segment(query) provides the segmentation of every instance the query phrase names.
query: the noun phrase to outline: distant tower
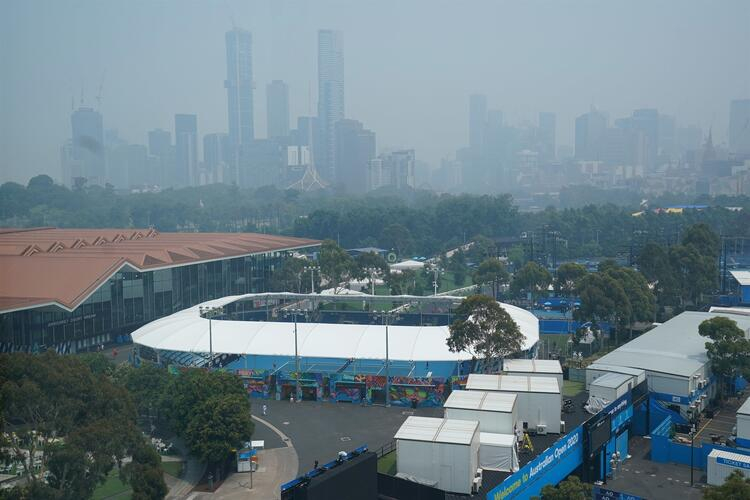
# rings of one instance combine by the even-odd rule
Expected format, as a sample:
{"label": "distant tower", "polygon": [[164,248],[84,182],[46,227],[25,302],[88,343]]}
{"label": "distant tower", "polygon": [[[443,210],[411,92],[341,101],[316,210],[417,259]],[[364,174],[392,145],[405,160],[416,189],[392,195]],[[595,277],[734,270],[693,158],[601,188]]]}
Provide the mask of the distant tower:
{"label": "distant tower", "polygon": [[469,99],[469,147],[477,151],[481,149],[484,143],[484,137],[487,120],[487,96],[478,94],[472,94]]}
{"label": "distant tower", "polygon": [[539,115],[538,140],[540,150],[540,154],[539,158],[542,162],[546,162],[555,160],[556,152],[556,114],[549,112],[540,112]]}
{"label": "distant tower", "polygon": [[253,103],[252,37],[250,32],[238,28],[234,28],[226,33],[227,78],[224,85],[227,91],[229,140],[232,147],[238,150],[244,145],[249,145],[254,138]]}
{"label": "distant tower", "polygon": [[267,108],[267,134],[268,138],[276,138],[289,136],[289,92],[287,84],[280,80],[274,80],[266,86]]}
{"label": "distant tower", "polygon": [[341,32],[333,30],[319,30],[318,35],[318,125],[320,129],[322,146],[320,150],[315,152],[315,164],[325,179],[332,181],[336,181],[335,150],[335,123],[345,117],[344,67],[343,36]]}
{"label": "distant tower", "polygon": [[731,151],[737,154],[744,155],[750,155],[750,99],[743,99],[741,100],[731,100],[730,109],[729,138],[729,146]]}
{"label": "distant tower", "polygon": [[[95,184],[103,186],[106,182],[103,123],[102,114],[90,107],[81,106],[71,114],[72,135],[71,160],[78,167],[70,169],[70,177],[84,177],[89,185]],[[72,180],[66,179],[66,183]]]}
{"label": "distant tower", "polygon": [[175,174],[172,178],[176,186],[181,187],[194,185],[198,185],[198,175],[197,116],[193,114],[177,114],[175,117],[175,141],[176,145],[175,158]]}

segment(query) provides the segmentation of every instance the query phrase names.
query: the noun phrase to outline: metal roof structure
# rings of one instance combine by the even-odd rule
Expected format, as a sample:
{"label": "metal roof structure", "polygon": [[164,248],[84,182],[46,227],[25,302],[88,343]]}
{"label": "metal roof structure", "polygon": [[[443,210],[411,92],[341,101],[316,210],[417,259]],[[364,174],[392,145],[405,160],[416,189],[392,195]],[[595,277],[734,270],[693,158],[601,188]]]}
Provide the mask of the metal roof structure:
{"label": "metal roof structure", "polygon": [[443,408],[450,408],[475,410],[508,413],[511,413],[516,403],[517,395],[512,393],[495,392],[468,390],[454,390],[444,403]]}
{"label": "metal roof structure", "polygon": [[740,407],[737,411],[736,413],[740,415],[750,415],[750,398],[748,398]]}
{"label": "metal roof structure", "polygon": [[750,270],[733,270],[729,272],[733,277],[739,284],[741,286],[750,286]]}
{"label": "metal roof structure", "polygon": [[561,363],[557,360],[523,359],[503,359],[503,371],[507,372],[522,373],[534,373],[557,374],[563,374]]}
{"label": "metal roof structure", "polygon": [[441,443],[469,445],[473,439],[478,430],[479,423],[475,421],[436,418],[432,417],[427,417],[409,416],[399,429],[394,437],[395,439]]}
{"label": "metal roof structure", "polygon": [[602,387],[611,388],[615,389],[627,383],[633,379],[632,375],[623,374],[619,373],[607,373],[591,382],[591,386],[595,386]]}
{"label": "metal roof structure", "polygon": [[469,374],[466,386],[466,390],[490,391],[511,392],[520,393],[524,392],[539,393],[553,393],[560,394],[560,389],[557,379],[553,377],[539,377],[520,375],[476,374]]}
{"label": "metal roof structure", "polygon": [[[240,321],[216,319],[210,321],[200,315],[201,308],[223,306],[244,300],[280,298],[307,300],[317,300],[321,297],[314,294],[263,293],[230,296],[205,302],[146,324],[132,333],[134,343],[161,350],[207,353],[212,345],[213,353],[277,356],[295,356],[294,326],[288,322],[260,321]],[[385,329],[383,325],[318,323],[299,322],[297,327],[299,356],[306,357],[385,360]],[[389,329],[389,360],[394,361],[463,361],[473,357],[469,352],[451,352],[446,343],[450,335],[449,326],[413,326],[391,325]],[[524,336],[523,349],[531,349],[539,339],[538,322],[531,312],[505,304],[501,304],[516,322]],[[373,296],[366,295],[362,298],[384,301],[435,301],[442,302],[461,301],[461,297]],[[323,300],[344,300],[348,297],[325,296]]]}
{"label": "metal roof structure", "polygon": [[632,368],[623,366],[619,366],[611,365],[595,362],[585,368],[588,370],[597,370],[623,374],[630,375],[632,379],[632,377],[639,377],[643,375],[645,370],[638,368]]}
{"label": "metal roof structure", "polygon": [[636,338],[599,359],[598,364],[621,366],[644,369],[651,372],[669,374],[686,377],[690,376],[702,368],[708,361],[705,346],[708,339],[699,335],[698,328],[702,322],[717,316],[727,317],[737,322],[738,326],[747,333],[750,329],[750,317],[744,315],[715,312],[695,312],[691,311],[682,313]]}

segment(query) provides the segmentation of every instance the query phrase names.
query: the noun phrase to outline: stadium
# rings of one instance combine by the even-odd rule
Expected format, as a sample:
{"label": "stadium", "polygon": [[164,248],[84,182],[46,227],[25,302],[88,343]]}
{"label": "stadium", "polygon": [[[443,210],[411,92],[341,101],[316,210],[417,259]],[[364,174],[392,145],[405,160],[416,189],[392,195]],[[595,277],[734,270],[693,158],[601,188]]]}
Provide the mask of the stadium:
{"label": "stadium", "polygon": [[[140,356],[170,366],[175,370],[185,367],[214,367],[234,372],[241,376],[252,398],[288,399],[296,394],[304,400],[318,400],[369,404],[386,402],[386,377],[390,382],[390,404],[416,407],[441,406],[452,389],[461,387],[470,372],[499,368],[485,365],[466,352],[451,352],[446,344],[452,311],[464,297],[454,296],[391,296],[340,294],[251,293],[207,301],[144,325],[131,334]],[[522,350],[517,357],[534,357],[539,337],[538,319],[529,312],[509,304],[501,304],[518,325],[524,337]],[[300,391],[296,389],[298,371]]]}

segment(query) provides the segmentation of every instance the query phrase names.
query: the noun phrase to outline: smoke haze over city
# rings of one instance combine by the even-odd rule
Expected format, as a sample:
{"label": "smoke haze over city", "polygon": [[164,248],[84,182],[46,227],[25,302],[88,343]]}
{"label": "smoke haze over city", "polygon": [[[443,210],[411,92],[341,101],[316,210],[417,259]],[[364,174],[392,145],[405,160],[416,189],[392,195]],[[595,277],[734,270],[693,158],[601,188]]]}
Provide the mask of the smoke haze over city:
{"label": "smoke haze over city", "polygon": [[456,151],[469,145],[469,95],[486,94],[488,108],[501,110],[503,125],[522,128],[536,126],[539,112],[556,113],[556,147],[575,147],[575,119],[593,107],[606,113],[610,124],[638,109],[651,108],[674,118],[678,127],[699,126],[703,141],[711,129],[714,144],[727,144],[731,100],[750,98],[750,5],[746,1],[580,2],[445,2],[255,1],[251,2],[143,1],[33,1],[3,1],[0,7],[0,60],[4,69],[0,97],[0,168],[3,180],[25,181],[42,172],[65,184],[60,164],[61,147],[71,136],[71,110],[84,104],[102,113],[104,130],[116,130],[119,142],[147,145],[147,132],[156,128],[174,132],[175,114],[197,114],[197,155],[204,157],[203,135],[228,132],[225,33],[235,26],[251,32],[254,139],[266,138],[266,86],[275,79],[288,84],[289,128],[295,129],[298,116],[318,116],[318,30],[338,30],[343,41],[345,117],[361,121],[365,128],[377,134],[376,152],[413,148],[416,158],[436,170],[444,158],[455,158]]}

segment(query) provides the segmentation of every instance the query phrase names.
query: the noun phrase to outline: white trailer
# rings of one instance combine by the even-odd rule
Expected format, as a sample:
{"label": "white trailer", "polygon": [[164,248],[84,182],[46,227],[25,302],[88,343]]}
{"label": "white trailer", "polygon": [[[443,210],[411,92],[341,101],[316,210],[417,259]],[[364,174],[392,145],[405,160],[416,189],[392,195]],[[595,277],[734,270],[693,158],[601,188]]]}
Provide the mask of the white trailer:
{"label": "white trailer", "polygon": [[477,421],[456,420],[409,416],[394,437],[397,443],[397,474],[409,476],[419,481],[435,484],[437,488],[450,492],[466,494],[471,493],[473,483],[479,463],[479,452],[480,440],[479,425]]}
{"label": "white trailer", "polygon": [[506,472],[515,472],[519,470],[519,462],[517,454],[516,437],[514,434],[503,434],[480,432],[480,439],[479,464],[482,469]]}
{"label": "white trailer", "polygon": [[520,423],[525,430],[542,434],[551,433],[560,433],[561,427],[561,391],[556,378],[528,376],[470,374],[465,389],[470,390],[512,393],[517,395],[518,418]]}
{"label": "white trailer", "polygon": [[445,412],[445,418],[450,419],[478,421],[480,432],[504,434],[513,434],[518,421],[517,398],[516,394],[496,392],[480,391],[457,390],[452,392],[444,404]]}
{"label": "white trailer", "polygon": [[717,486],[722,485],[730,474],[735,471],[739,471],[743,473],[746,478],[750,479],[750,456],[715,449],[710,452],[707,458],[707,484]]}
{"label": "white trailer", "polygon": [[737,411],[736,438],[738,446],[745,448],[750,448],[750,399],[749,397]]}
{"label": "white trailer", "polygon": [[596,363],[594,363],[586,367],[586,390],[589,390],[591,383],[598,378],[608,373],[616,373],[630,375],[634,380],[633,387],[646,380],[646,374],[645,370],[634,368]]}
{"label": "white trailer", "polygon": [[521,359],[503,359],[503,373],[510,375],[530,375],[542,377],[553,377],[557,379],[559,387],[563,387],[563,371],[560,362],[557,360]]}
{"label": "white trailer", "polygon": [[631,375],[616,373],[608,373],[592,381],[589,387],[589,396],[603,399],[608,402],[611,402],[626,394],[633,387],[633,378]]}

